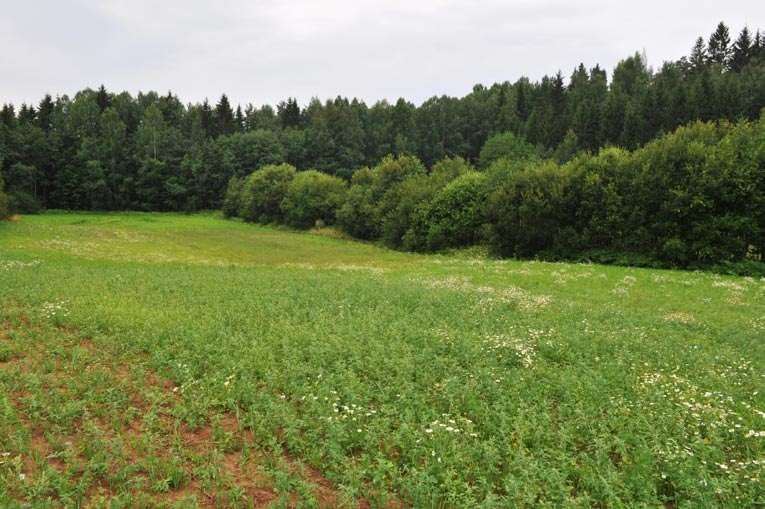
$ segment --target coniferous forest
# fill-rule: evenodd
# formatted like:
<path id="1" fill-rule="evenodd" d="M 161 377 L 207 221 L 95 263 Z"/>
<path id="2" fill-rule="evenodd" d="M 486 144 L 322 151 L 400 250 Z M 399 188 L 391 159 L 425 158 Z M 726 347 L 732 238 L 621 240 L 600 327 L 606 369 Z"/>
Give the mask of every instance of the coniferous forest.
<path id="1" fill-rule="evenodd" d="M 185 104 L 171 92 L 117 93 L 103 88 L 82 90 L 73 97 L 47 95 L 36 105 L 4 105 L 0 117 L 0 216 L 50 209 L 90 210 L 187 211 L 217 209 L 249 221 L 286 224 L 299 228 L 335 223 L 353 237 L 383 241 L 392 247 L 423 252 L 483 243 L 502 256 L 534 256 L 687 267 L 733 264 L 759 265 L 765 246 L 765 34 L 744 28 L 734 37 L 722 21 L 708 37 L 698 37 L 688 55 L 653 70 L 638 52 L 620 61 L 613 71 L 582 64 L 541 79 L 478 85 L 466 97 L 434 97 L 417 106 L 402 98 L 391 104 L 383 100 L 370 105 L 343 97 L 301 105 L 292 97 L 273 106 L 232 105 L 224 93 L 215 103 Z"/>

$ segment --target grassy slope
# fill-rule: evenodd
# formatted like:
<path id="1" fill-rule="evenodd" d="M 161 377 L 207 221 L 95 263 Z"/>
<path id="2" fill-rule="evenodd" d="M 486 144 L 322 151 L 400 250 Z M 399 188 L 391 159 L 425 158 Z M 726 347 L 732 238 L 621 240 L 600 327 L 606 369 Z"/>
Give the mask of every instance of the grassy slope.
<path id="1" fill-rule="evenodd" d="M 323 472 L 347 499 L 365 495 L 373 505 L 383 504 L 390 492 L 417 507 L 535 506 L 748 506 L 765 501 L 761 480 L 765 462 L 765 438 L 750 433 L 765 430 L 765 398 L 762 369 L 765 358 L 765 281 L 691 273 L 592 266 L 408 255 L 326 236 L 294 233 L 224 221 L 211 216 L 62 214 L 24 218 L 21 222 L 0 224 L 0 300 L 9 309 L 21 306 L 32 321 L 74 327 L 128 352 L 148 354 L 147 365 L 178 383 L 180 398 L 173 415 L 192 427 L 206 425 L 211 411 L 237 411 L 240 423 L 264 451 L 289 451 Z M 9 462 L 0 466 L 0 476 L 9 473 Z"/>

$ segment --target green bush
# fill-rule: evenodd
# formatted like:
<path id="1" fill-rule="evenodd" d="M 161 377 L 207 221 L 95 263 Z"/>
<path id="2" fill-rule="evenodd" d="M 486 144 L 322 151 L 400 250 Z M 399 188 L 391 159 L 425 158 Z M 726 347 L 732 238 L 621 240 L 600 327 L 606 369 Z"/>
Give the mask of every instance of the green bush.
<path id="1" fill-rule="evenodd" d="M 321 221 L 325 224 L 332 224 L 335 219 L 337 210 L 345 200 L 347 189 L 346 182 L 342 179 L 312 170 L 298 173 L 288 186 L 284 197 L 280 205 L 286 224 L 298 228 L 309 228 L 315 225 L 317 221 Z"/>
<path id="2" fill-rule="evenodd" d="M 237 216 L 239 212 L 241 198 L 244 180 L 237 177 L 232 177 L 228 183 L 227 190 L 225 195 L 222 209 L 224 217 L 228 218 Z"/>
<path id="3" fill-rule="evenodd" d="M 511 161 L 529 161 L 539 159 L 539 152 L 535 146 L 528 143 L 522 137 L 518 136 L 511 132 L 504 132 L 506 133 L 497 134 L 488 139 L 481 149 L 479 159 L 481 168 L 488 168 L 491 164 L 500 159 L 507 159 Z"/>
<path id="4" fill-rule="evenodd" d="M 399 193 L 397 187 L 413 175 L 426 175 L 425 166 L 414 156 L 400 156 L 396 158 L 389 155 L 372 169 L 364 168 L 354 173 L 346 201 L 338 211 L 337 217 L 338 223 L 346 232 L 356 237 L 364 239 L 379 239 L 382 234 L 382 228 L 386 218 L 399 204 Z"/>
<path id="5" fill-rule="evenodd" d="M 297 170 L 289 164 L 269 165 L 254 172 L 246 178 L 243 185 L 239 203 L 239 216 L 249 222 L 259 222 L 265 224 L 274 222 L 278 223 L 283 222 L 283 215 L 280 206 L 289 185 L 295 176 Z"/>
<path id="6" fill-rule="evenodd" d="M 474 169 L 471 164 L 461 158 L 446 158 L 434 164 L 428 176 L 418 173 L 408 178 L 396 187 L 387 195 L 386 200 L 390 209 L 383 220 L 382 231 L 382 238 L 386 245 L 396 248 L 402 247 L 407 250 L 425 250 L 425 241 L 421 242 L 411 233 L 407 238 L 407 233 L 414 225 L 421 210 L 426 210 L 438 191 L 458 177 Z M 419 227 L 417 231 L 423 230 Z"/>
<path id="7" fill-rule="evenodd" d="M 413 225 L 406 239 L 407 244 L 410 248 L 423 251 L 436 251 L 451 247 L 466 246 L 481 240 L 481 233 L 484 220 L 482 208 L 489 193 L 489 179 L 487 175 L 476 172 L 468 172 L 455 179 L 437 193 L 430 204 L 419 208 Z"/>
<path id="8" fill-rule="evenodd" d="M 550 161 L 532 164 L 524 171 L 511 174 L 493 190 L 484 209 L 489 228 L 489 238 L 492 248 L 501 256 L 532 256 L 555 248 L 558 235 L 567 230 L 571 223 L 571 217 L 566 196 L 570 190 L 572 181 L 570 173 L 566 167 L 560 167 Z"/>
<path id="9" fill-rule="evenodd" d="M 16 189 L 6 195 L 7 207 L 10 213 L 31 214 L 36 214 L 40 212 L 41 208 L 39 201 L 34 198 L 30 193 Z"/>

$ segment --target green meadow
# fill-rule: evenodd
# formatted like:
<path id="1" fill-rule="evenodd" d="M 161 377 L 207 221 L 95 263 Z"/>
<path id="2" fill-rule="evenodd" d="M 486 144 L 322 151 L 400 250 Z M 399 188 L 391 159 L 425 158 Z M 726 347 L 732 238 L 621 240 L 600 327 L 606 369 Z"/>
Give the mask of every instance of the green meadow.
<path id="1" fill-rule="evenodd" d="M 765 280 L 689 272 L 491 259 L 477 250 L 440 255 L 411 255 L 345 239 L 331 229 L 303 233 L 224 220 L 214 215 L 61 213 L 30 216 L 0 224 L 0 507 L 413 507 L 417 508 L 536 507 L 765 507 Z"/>

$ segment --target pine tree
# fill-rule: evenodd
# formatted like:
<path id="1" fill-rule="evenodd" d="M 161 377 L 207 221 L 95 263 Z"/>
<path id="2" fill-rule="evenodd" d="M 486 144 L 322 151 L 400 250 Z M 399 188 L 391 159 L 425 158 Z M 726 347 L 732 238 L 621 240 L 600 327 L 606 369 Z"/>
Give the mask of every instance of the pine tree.
<path id="1" fill-rule="evenodd" d="M 111 106 L 112 102 L 111 98 L 105 88 L 103 83 L 98 90 L 96 94 L 96 101 L 102 113 L 107 107 Z"/>
<path id="2" fill-rule="evenodd" d="M 214 137 L 233 134 L 235 129 L 234 114 L 226 94 L 222 94 L 220 99 L 215 108 L 215 123 L 214 121 L 215 130 Z"/>
<path id="3" fill-rule="evenodd" d="M 520 78 L 514 85 L 516 101 L 516 110 L 520 119 L 525 122 L 529 117 L 533 108 L 533 103 L 531 95 L 531 86 L 527 78 Z"/>
<path id="4" fill-rule="evenodd" d="M 23 102 L 18 114 L 18 119 L 20 123 L 34 124 L 36 119 L 36 111 L 33 105 L 28 105 Z"/>
<path id="5" fill-rule="evenodd" d="M 245 126 L 245 117 L 242 110 L 241 105 L 238 105 L 236 110 L 235 117 L 235 128 L 236 132 L 246 131 Z"/>
<path id="6" fill-rule="evenodd" d="M 50 95 L 46 94 L 43 100 L 39 103 L 37 117 L 36 125 L 47 132 L 51 127 L 51 119 L 55 106 Z"/>
<path id="7" fill-rule="evenodd" d="M 200 112 L 200 119 L 201 129 L 204 134 L 205 139 L 213 135 L 213 113 L 207 98 L 206 97 L 202 104 Z"/>
<path id="8" fill-rule="evenodd" d="M 717 28 L 710 37 L 708 44 L 708 51 L 710 63 L 719 65 L 723 67 L 727 66 L 731 55 L 730 40 L 728 27 L 722 21 L 718 24 Z"/>
<path id="9" fill-rule="evenodd" d="M 761 59 L 765 58 L 765 33 L 763 33 L 758 29 L 755 35 L 753 42 L 752 57 Z"/>
<path id="10" fill-rule="evenodd" d="M 698 37 L 691 51 L 689 62 L 693 71 L 698 71 L 704 68 L 708 61 L 708 56 L 705 42 L 702 37 Z"/>
<path id="11" fill-rule="evenodd" d="M 742 70 L 749 62 L 753 53 L 753 44 L 751 34 L 746 26 L 745 26 L 734 44 L 733 49 L 732 57 L 730 61 L 730 66 L 731 70 L 738 72 Z"/>
<path id="12" fill-rule="evenodd" d="M 300 108 L 298 105 L 297 100 L 290 97 L 286 102 L 282 101 L 277 106 L 277 115 L 283 128 L 297 128 L 301 125 Z"/>

